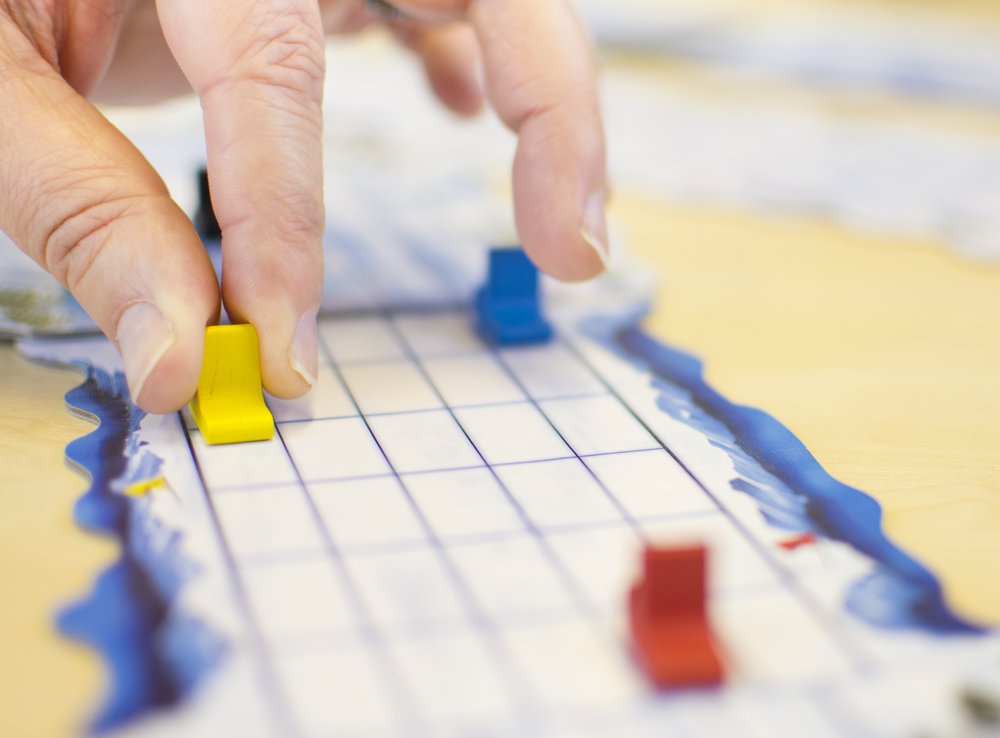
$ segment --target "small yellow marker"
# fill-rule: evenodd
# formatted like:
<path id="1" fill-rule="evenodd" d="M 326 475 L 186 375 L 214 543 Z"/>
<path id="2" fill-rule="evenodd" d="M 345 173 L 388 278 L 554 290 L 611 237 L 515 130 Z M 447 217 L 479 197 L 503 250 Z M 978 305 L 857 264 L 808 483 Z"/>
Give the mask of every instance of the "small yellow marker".
<path id="1" fill-rule="evenodd" d="M 206 331 L 204 358 L 197 391 L 190 404 L 192 412 L 205 440 L 211 445 L 264 440 L 271 439 L 275 431 L 273 417 L 264 402 L 261 380 L 258 339 L 255 328 L 251 324 L 210 326 Z"/>
<path id="2" fill-rule="evenodd" d="M 124 492 L 126 495 L 138 497 L 144 495 L 154 489 L 166 485 L 166 480 L 161 476 L 151 478 L 135 482 L 125 487 Z"/>

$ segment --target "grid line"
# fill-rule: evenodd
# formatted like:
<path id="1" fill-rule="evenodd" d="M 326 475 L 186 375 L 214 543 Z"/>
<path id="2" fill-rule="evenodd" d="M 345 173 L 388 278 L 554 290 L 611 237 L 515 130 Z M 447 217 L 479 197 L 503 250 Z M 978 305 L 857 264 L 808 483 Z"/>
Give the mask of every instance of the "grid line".
<path id="1" fill-rule="evenodd" d="M 271 703 L 282 734 L 291 736 L 302 734 L 293 716 L 294 712 L 288 702 L 274 667 L 274 655 L 269 647 L 249 600 L 239 569 L 218 515 L 188 429 L 184 421 L 182 412 L 178 411 L 176 415 L 186 443 L 210 518 L 212 527 L 218 539 L 225 566 L 231 576 L 232 588 L 249 631 L 251 646 L 257 665 L 257 678 L 262 684 L 262 690 Z"/>
<path id="2" fill-rule="evenodd" d="M 859 672 L 870 669 L 873 663 L 871 657 L 864 653 L 860 645 L 833 622 L 827 612 L 801 584 L 795 575 L 774 558 L 773 554 L 765 548 L 746 526 L 708 487 L 693 471 L 665 442 L 592 364 L 575 343 L 563 341 L 578 359 L 608 390 L 628 413 L 634 417 L 714 503 L 761 558 L 777 575 L 780 581 L 787 585 L 824 630 L 849 653 L 854 668 Z"/>
<path id="3" fill-rule="evenodd" d="M 280 429 L 275 428 L 277 435 L 298 479 L 299 487 L 303 494 L 311 516 L 318 528 L 327 554 L 334 564 L 356 613 L 361 616 L 362 633 L 375 648 L 378 654 L 377 664 L 380 671 L 388 677 L 386 681 L 400 701 L 392 704 L 398 709 L 402 705 L 400 713 L 412 722 L 414 715 L 414 699 L 403 680 L 398 676 L 399 672 L 391 663 L 391 657 L 386 646 L 386 640 L 367 607 L 358 587 L 344 561 L 297 465 L 288 448 Z"/>
<path id="4" fill-rule="evenodd" d="M 473 622 L 479 629 L 496 633 L 496 627 L 480 604 L 466 581 L 405 483 L 361 409 L 354 394 L 343 375 L 324 338 L 320 336 L 319 344 L 332 370 L 343 384 L 350 400 L 356 408 L 370 436 L 377 446 L 406 500 L 428 538 L 429 545 L 434 550 L 453 585 L 457 590 Z M 500 674 L 516 703 L 522 707 L 530 705 L 531 697 L 523 694 L 522 681 L 513 677 L 516 666 L 509 654 L 505 653 L 501 643 L 496 639 L 489 639 L 485 645 L 492 656 Z"/>
<path id="5" fill-rule="evenodd" d="M 426 414 L 440 412 L 444 407 L 430 407 L 408 410 L 365 412 L 364 416 L 373 418 Z M 522 399 L 477 403 L 464 403 L 450 406 L 456 409 L 476 409 L 498 407 L 525 404 L 531 401 L 530 397 L 526 400 Z M 351 414 L 298 418 L 276 421 L 276 425 L 285 425 L 332 420 L 339 420 L 359 417 L 360 410 L 358 414 Z M 570 395 L 562 395 L 553 399 L 564 400 L 589 399 L 597 397 L 605 397 L 609 393 L 602 392 L 598 393 L 577 393 Z M 395 360 L 395 363 L 404 363 L 404 360 Z"/>
<path id="6" fill-rule="evenodd" d="M 758 555 L 762 562 L 779 576 L 775 579 L 758 583 L 746 578 L 709 589 L 728 597 L 790 591 L 819 626 L 848 656 L 847 660 L 856 671 L 868 663 L 854 643 L 800 581 L 800 572 L 784 567 L 735 513 L 728 508 L 627 401 L 617 386 L 607 379 L 582 350 L 579 337 L 561 336 L 557 343 L 567 351 L 559 360 L 578 363 L 605 391 L 575 393 L 557 398 L 569 401 L 605 397 L 618 404 L 649 436 L 650 446 L 581 454 L 570 441 L 576 425 L 567 425 L 565 433 L 560 429 L 561 417 L 554 407 L 548 413 L 542 397 L 535 397 L 528 389 L 530 377 L 521 378 L 503 352 L 488 348 L 501 371 L 527 399 L 482 403 L 451 405 L 431 374 L 424 362 L 443 358 L 474 355 L 485 351 L 440 352 L 427 348 L 427 358 L 421 352 L 423 334 L 410 336 L 399 321 L 402 316 L 392 309 L 359 311 L 359 315 L 380 319 L 402 353 L 402 357 L 383 362 L 368 360 L 338 362 L 321 332 L 319 346 L 325 362 L 356 414 L 287 420 L 276 423 L 278 439 L 295 475 L 296 482 L 218 487 L 209 491 L 191 436 L 193 431 L 179 418 L 207 500 L 239 598 L 255 639 L 260 671 L 270 672 L 260 686 L 268 692 L 272 682 L 282 686 L 280 673 L 276 671 L 274 649 L 295 653 L 318 647 L 348 648 L 354 633 L 376 652 L 367 654 L 386 683 L 382 688 L 396 698 L 400 717 L 414 720 L 404 726 L 407 731 L 432 734 L 438 724 L 422 703 L 417 682 L 409 683 L 412 677 L 404 651 L 394 653 L 395 647 L 411 642 L 428 642 L 461 626 L 471 629 L 476 650 L 482 649 L 491 669 L 501 678 L 497 689 L 513 699 L 514 710 L 504 719 L 514 725 L 546 715 L 531 686 L 525 664 L 520 663 L 517 641 L 508 641 L 507 634 L 569 622 L 596 632 L 601 649 L 618 649 L 617 610 L 608 612 L 591 586 L 588 572 L 572 568 L 552 538 L 593 531 L 629 531 L 642 542 L 647 540 L 649 525 L 722 516 Z M 353 628 L 327 632 L 269 642 L 250 606 L 241 577 L 253 567 L 322 560 L 331 558 L 357 617 Z M 212 501 L 213 494 L 236 494 L 243 489 L 267 489 L 294 486 L 302 493 L 323 544 L 322 549 L 252 554 L 235 558 Z M 351 571 L 351 560 L 383 554 L 407 554 L 416 552 L 432 554 L 460 605 L 453 616 L 439 615 L 398 625 L 382 620 L 377 604 L 368 603 L 362 570 Z M 423 538 L 339 545 L 318 505 L 312 487 L 319 484 L 334 485 L 376 479 L 391 479 L 402 495 L 407 509 L 414 515 Z M 549 568 L 547 575 L 562 588 L 560 597 L 547 609 L 539 600 L 537 611 L 518 611 L 494 606 L 490 595 L 480 595 L 462 562 L 463 551 L 475 546 L 521 540 L 534 542 Z M 538 524 L 510 486 L 497 473 L 501 468 L 576 460 L 616 512 L 605 519 L 554 524 Z M 429 474 L 444 474 L 483 469 L 488 474 L 523 529 L 488 531 L 488 525 L 478 532 L 442 534 L 435 529 L 435 507 L 422 508 L 418 488 L 407 481 Z M 623 487 L 617 495 L 613 476 L 604 481 L 587 459 L 649 452 L 665 453 L 713 504 L 704 508 L 647 515 L 636 514 L 624 503 L 631 499 Z M 306 479 L 298 463 L 292 453 L 295 443 L 290 435 L 287 442 L 282 431 L 302 422 L 359 418 L 358 432 L 367 433 L 389 471 L 355 476 Z M 489 451 L 489 435 L 482 435 L 482 450 L 460 420 L 456 409 L 514 406 L 529 405 L 568 450 L 568 455 L 490 463 L 483 451 Z M 427 413 L 441 413 L 441 423 L 450 418 L 481 464 L 467 464 L 473 459 L 457 459 L 468 465 L 401 472 L 389 455 L 393 450 L 387 424 L 385 439 L 380 439 L 370 418 L 419 415 Z M 364 413 L 341 367 L 367 363 L 410 363 L 442 406 L 435 408 Z M 292 708 L 284 691 L 274 696 L 291 724 Z M 585 435 L 579 444 L 599 449 Z M 449 313 L 453 308 L 423 311 L 427 314 Z M 578 416 L 585 425 L 588 415 L 569 416 L 574 424 Z"/>
<path id="7" fill-rule="evenodd" d="M 607 486 L 580 454 L 575 449 L 547 412 L 543 409 L 539 401 L 530 394 L 522 381 L 515 374 L 504 357 L 500 353 L 496 352 L 498 362 L 510 378 L 529 399 L 529 401 L 550 427 L 570 450 L 573 454 L 573 458 L 580 462 L 591 478 L 596 482 L 603 493 L 642 542 L 647 542 L 647 536 L 636 520 L 617 497 Z M 560 397 L 559 400 L 570 399 Z"/>
<path id="8" fill-rule="evenodd" d="M 531 531 L 494 531 L 496 532 L 439 536 L 441 544 L 448 549 L 462 549 L 497 543 L 521 540 L 534 540 Z M 365 543 L 337 547 L 343 558 L 363 557 L 408 552 L 425 549 L 427 545 L 427 540 L 413 539 L 386 543 Z M 313 560 L 328 554 L 308 549 L 287 552 L 243 555 L 239 560 L 241 567 L 256 566 L 266 566 Z M 598 532 L 621 528 L 621 522 L 616 520 L 606 520 L 547 525 L 539 529 L 542 534 L 561 536 L 576 533 Z M 720 510 L 695 510 L 690 511 L 662 514 L 636 518 L 640 524 L 651 525 L 687 520 L 694 520 L 722 515 Z"/>
<path id="9" fill-rule="evenodd" d="M 383 316 L 403 346 L 408 355 L 422 373 L 425 379 L 442 402 L 446 411 L 457 426 L 500 488 L 508 502 L 514 509 L 531 536 L 537 540 L 543 552 L 584 615 L 592 618 L 595 614 L 586 595 L 580 587 L 572 573 L 567 569 L 556 552 L 552 549 L 540 527 L 533 521 L 511 490 L 496 472 L 494 466 L 489 463 L 481 450 L 472 438 L 451 407 L 447 404 L 412 347 L 396 326 L 392 311 L 384 311 Z"/>
<path id="10" fill-rule="evenodd" d="M 662 451 L 661 447 L 657 447 L 561 456 L 547 458 L 500 462 L 495 462 L 489 465 L 497 468 L 526 466 L 561 461 L 579 460 Z M 292 482 L 281 481 L 234 485 L 217 485 L 212 490 L 212 494 L 234 494 L 244 490 L 249 491 L 262 490 L 292 486 Z M 308 480 L 307 485 L 332 484 L 354 482 L 395 477 L 392 471 L 337 477 L 321 477 Z M 401 478 L 474 470 L 484 468 L 483 464 L 411 470 L 397 473 Z M 447 408 L 439 408 L 434 412 L 441 412 Z M 358 416 L 349 416 L 352 420 Z"/>

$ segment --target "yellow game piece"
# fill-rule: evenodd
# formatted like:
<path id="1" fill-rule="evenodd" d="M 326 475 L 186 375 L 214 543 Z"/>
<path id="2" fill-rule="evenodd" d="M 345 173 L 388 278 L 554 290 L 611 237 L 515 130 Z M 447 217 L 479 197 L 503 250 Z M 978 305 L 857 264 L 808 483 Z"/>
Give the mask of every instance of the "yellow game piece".
<path id="1" fill-rule="evenodd" d="M 133 482 L 124 488 L 124 494 L 131 496 L 141 496 L 153 489 L 165 485 L 167 481 L 161 476 Z"/>
<path id="2" fill-rule="evenodd" d="M 189 405 L 205 440 L 211 445 L 272 439 L 274 432 L 274 420 L 263 400 L 257 332 L 251 324 L 212 326 L 207 328 L 203 363 L 197 391 Z"/>

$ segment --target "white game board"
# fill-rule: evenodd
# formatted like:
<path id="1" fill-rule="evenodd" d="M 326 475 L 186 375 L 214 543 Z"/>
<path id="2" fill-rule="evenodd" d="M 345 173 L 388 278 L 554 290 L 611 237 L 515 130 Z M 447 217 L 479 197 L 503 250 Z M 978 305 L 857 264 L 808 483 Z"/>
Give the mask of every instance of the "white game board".
<path id="1" fill-rule="evenodd" d="M 464 310 L 376 311 L 322 321 L 320 384 L 307 401 L 270 401 L 278 426 L 270 442 L 208 447 L 187 413 L 143 418 L 135 439 L 131 479 L 148 453 L 160 458 L 170 486 L 134 503 L 134 545 L 155 571 L 159 555 L 143 532 L 178 542 L 188 575 L 172 604 L 171 621 L 201 620 L 227 653 L 186 703 L 123 729 L 122 735 L 289 736 L 577 736 L 581 735 L 908 736 L 918 728 L 965 724 L 956 691 L 989 678 L 1000 644 L 994 635 L 935 636 L 912 629 L 878 629 L 851 615 L 843 605 L 850 588 L 874 570 L 873 562 L 843 544 L 825 540 L 792 552 L 775 544 L 789 532 L 769 525 L 736 481 L 756 475 L 748 461 L 726 448 L 725 429 L 699 430 L 695 406 L 687 422 L 670 416 L 648 371 L 616 354 L 575 310 L 561 311 L 558 340 L 545 346 L 494 350 L 478 340 Z M 657 696 L 632 660 L 625 627 L 625 598 L 645 542 L 675 543 L 703 539 L 711 546 L 711 612 L 724 650 L 729 679 L 722 689 Z M 109 344 L 94 338 L 22 344 L 25 353 L 50 360 L 81 359 L 113 371 L 117 360 Z"/>

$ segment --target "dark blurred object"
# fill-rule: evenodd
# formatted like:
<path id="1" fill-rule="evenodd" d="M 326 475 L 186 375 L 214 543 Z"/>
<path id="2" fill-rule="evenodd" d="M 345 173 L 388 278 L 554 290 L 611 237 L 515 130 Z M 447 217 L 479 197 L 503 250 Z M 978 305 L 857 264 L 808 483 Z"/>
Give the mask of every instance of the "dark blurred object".
<path id="1" fill-rule="evenodd" d="M 993 696 L 974 690 L 966 690 L 960 695 L 967 712 L 978 725 L 1000 725 L 1000 701 Z"/>
<path id="2" fill-rule="evenodd" d="M 204 238 L 220 239 L 222 234 L 212 204 L 207 171 L 204 167 L 198 170 L 199 205 L 193 222 L 200 235 Z"/>

